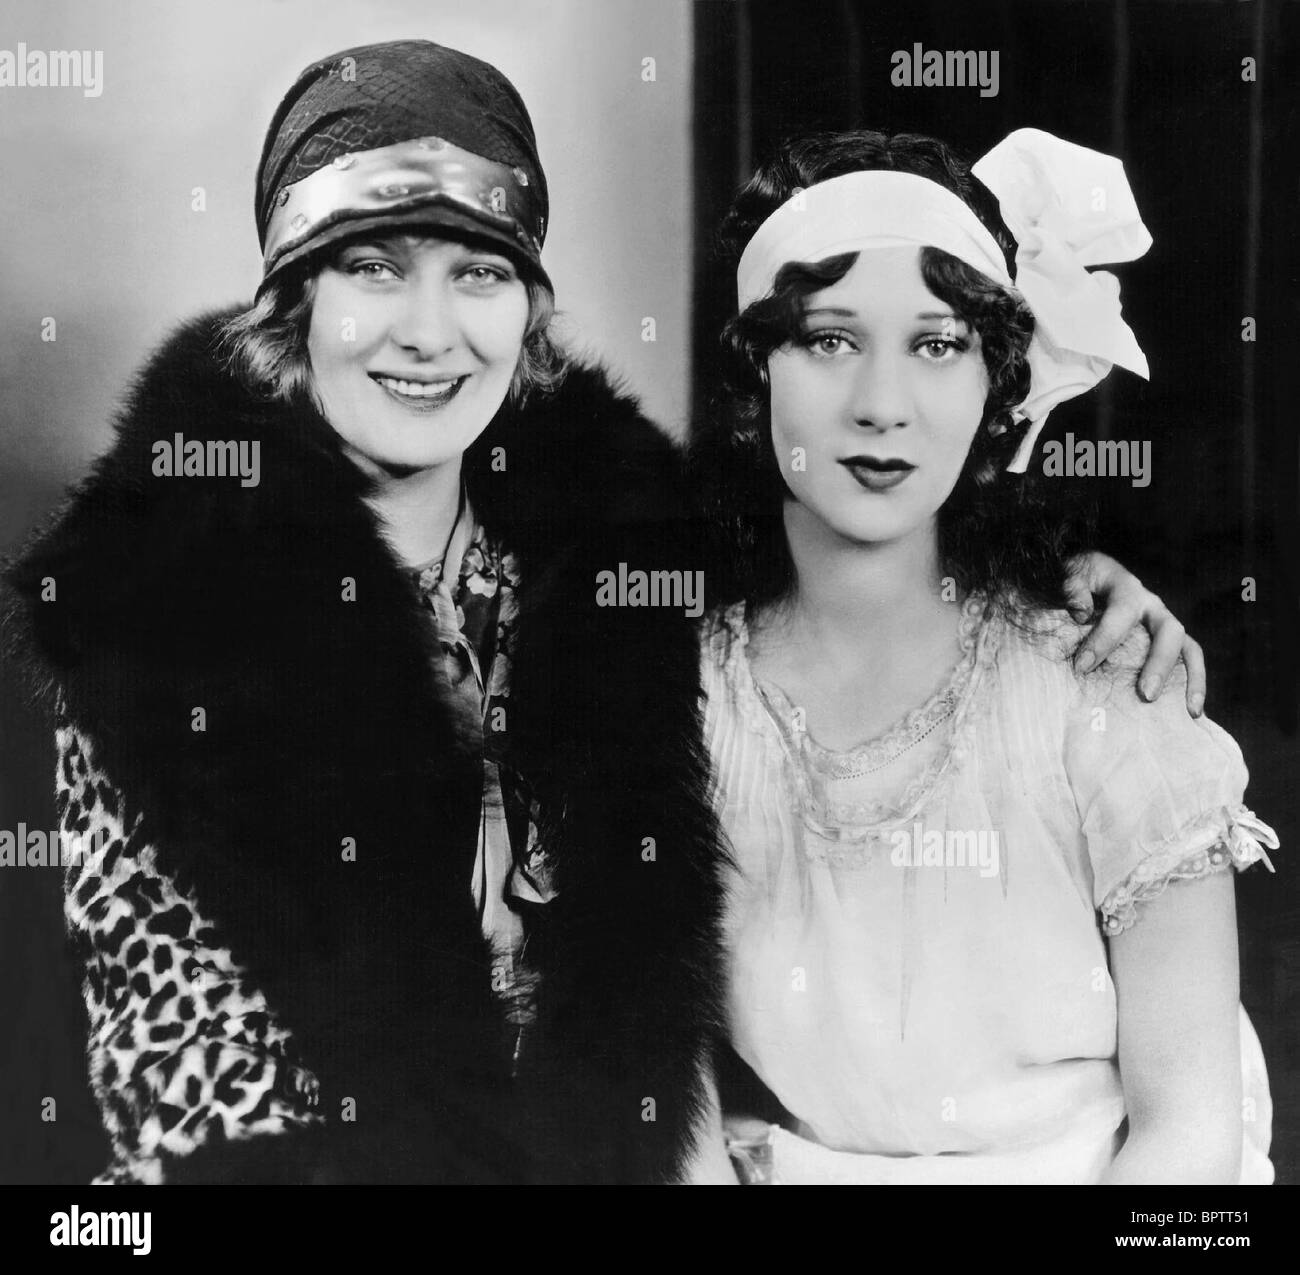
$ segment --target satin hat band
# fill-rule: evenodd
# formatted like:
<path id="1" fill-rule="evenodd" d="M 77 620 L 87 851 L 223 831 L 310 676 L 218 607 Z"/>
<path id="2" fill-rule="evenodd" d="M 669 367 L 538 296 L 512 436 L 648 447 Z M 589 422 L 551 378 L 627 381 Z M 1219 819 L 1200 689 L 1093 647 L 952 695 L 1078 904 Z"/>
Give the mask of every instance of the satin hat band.
<path id="1" fill-rule="evenodd" d="M 422 137 L 366 151 L 343 153 L 297 182 L 282 188 L 275 197 L 263 244 L 263 285 L 286 267 L 323 248 L 366 231 L 404 227 L 448 230 L 490 240 L 513 258 L 526 260 L 549 288 L 540 255 L 546 229 L 544 208 L 527 170 L 479 156 L 438 137 Z"/>

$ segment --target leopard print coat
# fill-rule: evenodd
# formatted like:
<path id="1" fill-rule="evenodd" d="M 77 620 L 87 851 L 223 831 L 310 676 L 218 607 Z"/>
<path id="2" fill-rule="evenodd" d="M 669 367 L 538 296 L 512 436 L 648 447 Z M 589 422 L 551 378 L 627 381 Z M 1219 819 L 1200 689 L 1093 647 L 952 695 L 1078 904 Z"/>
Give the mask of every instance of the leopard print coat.
<path id="1" fill-rule="evenodd" d="M 166 1158 L 189 1156 L 210 1138 L 236 1140 L 320 1123 L 316 1077 L 291 1061 L 292 1039 L 205 918 L 193 892 L 183 896 L 158 864 L 157 850 L 139 836 L 140 816 L 126 810 L 123 797 L 98 764 L 92 743 L 63 717 L 57 729 L 56 800 L 61 832 L 88 849 L 66 866 L 65 911 L 70 933 L 86 972 L 83 990 L 90 1022 L 88 1053 L 92 1086 L 111 1139 L 115 1159 L 94 1184 L 162 1183 Z"/>
<path id="2" fill-rule="evenodd" d="M 315 410 L 254 397 L 216 356 L 217 313 L 181 328 L 146 366 L 116 424 L 115 441 L 56 517 L 4 571 L 4 641 L 55 720 L 61 825 L 70 836 L 100 831 L 103 842 L 67 874 L 67 923 L 85 965 L 91 1080 L 115 1148 L 106 1182 L 641 1182 L 678 1180 L 690 1155 L 707 1095 L 706 1066 L 720 1024 L 720 837 L 709 802 L 694 622 L 679 610 L 600 607 L 595 584 L 601 570 L 697 568 L 675 448 L 598 369 L 575 367 L 559 390 L 503 410 L 465 459 L 466 480 L 478 518 L 520 565 L 508 729 L 494 746 L 534 792 L 553 896 L 527 923 L 532 1024 L 519 1051 L 513 1011 L 466 889 L 476 849 L 481 761 L 461 748 L 433 677 L 429 631 L 406 579 L 363 498 L 368 486 Z M 154 477 L 154 443 L 185 440 L 259 442 L 262 480 Z"/>

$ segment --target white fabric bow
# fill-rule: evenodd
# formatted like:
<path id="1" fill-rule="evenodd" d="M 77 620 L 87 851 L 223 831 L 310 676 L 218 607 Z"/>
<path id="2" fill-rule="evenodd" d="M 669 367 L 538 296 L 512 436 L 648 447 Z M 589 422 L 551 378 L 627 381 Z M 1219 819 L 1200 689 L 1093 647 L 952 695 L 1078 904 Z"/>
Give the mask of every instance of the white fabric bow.
<path id="1" fill-rule="evenodd" d="M 1024 473 L 1038 435 L 1052 407 L 1095 386 L 1117 364 L 1147 379 L 1149 366 L 1135 336 L 1121 316 L 1118 280 L 1107 271 L 1088 271 L 1088 266 L 1130 261 L 1142 256 L 1152 244 L 1119 160 L 1032 128 L 1014 131 L 976 163 L 971 171 L 997 198 L 1004 221 L 1017 241 L 1015 285 L 1034 315 L 1036 328 L 1028 353 L 1031 375 L 1030 392 L 1016 414 L 1033 422 L 1009 470 Z"/>

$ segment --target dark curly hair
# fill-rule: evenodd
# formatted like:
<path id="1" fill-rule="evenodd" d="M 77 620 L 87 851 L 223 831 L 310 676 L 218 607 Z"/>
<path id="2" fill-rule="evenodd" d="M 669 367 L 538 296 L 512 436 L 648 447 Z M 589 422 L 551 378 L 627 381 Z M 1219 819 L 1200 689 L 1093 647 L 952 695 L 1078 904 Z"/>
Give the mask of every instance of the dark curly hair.
<path id="1" fill-rule="evenodd" d="M 1006 472 L 1029 427 L 1011 414 L 1030 388 L 1026 356 L 1034 321 L 1026 306 L 968 265 L 938 248 L 924 247 L 919 262 L 925 286 L 978 332 L 990 383 L 983 416 L 960 476 L 938 516 L 941 568 L 963 591 L 980 590 L 1009 611 L 1064 606 L 1068 558 L 1085 546 L 1091 519 L 1074 502 L 1066 509 L 1063 484 L 1045 493 L 1041 475 Z M 772 293 L 727 322 L 722 333 L 723 387 L 691 436 L 689 461 L 711 543 L 708 580 L 713 604 L 772 602 L 785 596 L 795 582 L 782 519 L 783 502 L 792 498 L 773 450 L 766 367 L 770 354 L 798 337 L 807 297 L 845 277 L 858 255 L 848 253 L 815 263 L 789 262 L 778 272 Z M 888 169 L 926 177 L 961 197 L 991 232 L 1011 265 L 1016 247 L 989 192 L 970 175 L 967 165 L 940 140 L 918 135 L 858 131 L 813 135 L 785 143 L 739 192 L 718 234 L 720 253 L 732 269 L 761 223 L 798 190 L 852 171 Z"/>

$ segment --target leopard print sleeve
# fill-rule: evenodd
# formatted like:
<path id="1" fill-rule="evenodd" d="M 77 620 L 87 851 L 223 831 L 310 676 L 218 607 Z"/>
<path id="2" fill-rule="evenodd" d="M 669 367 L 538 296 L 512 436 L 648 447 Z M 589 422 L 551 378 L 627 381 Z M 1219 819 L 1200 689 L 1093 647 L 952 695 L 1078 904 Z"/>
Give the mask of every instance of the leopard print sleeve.
<path id="1" fill-rule="evenodd" d="M 167 1179 L 169 1157 L 187 1157 L 206 1144 L 272 1135 L 319 1124 L 316 1078 L 293 1062 L 291 1039 L 189 895 L 158 869 L 154 847 L 140 836 L 140 816 L 132 817 L 125 799 L 96 764 L 92 742 L 61 714 L 57 726 L 57 804 L 65 870 L 65 918 L 85 971 L 83 990 L 90 1021 L 88 1056 L 92 1086 L 114 1149 L 114 1161 L 95 1183 L 159 1183 Z"/>

